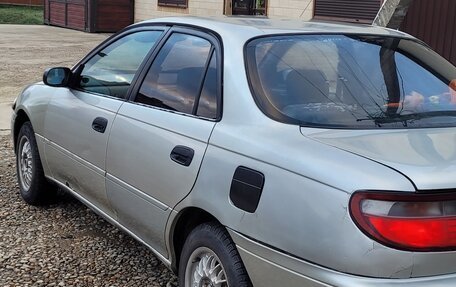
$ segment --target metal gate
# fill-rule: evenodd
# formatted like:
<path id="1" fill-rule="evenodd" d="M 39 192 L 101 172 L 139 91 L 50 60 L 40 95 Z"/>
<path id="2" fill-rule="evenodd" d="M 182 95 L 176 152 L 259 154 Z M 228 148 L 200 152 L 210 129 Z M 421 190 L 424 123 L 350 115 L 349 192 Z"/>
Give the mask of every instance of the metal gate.
<path id="1" fill-rule="evenodd" d="M 45 0 L 45 16 L 44 14 L 46 24 L 54 25 L 74 29 L 87 31 L 88 29 L 87 20 L 88 16 L 87 9 L 87 0 Z"/>
<path id="2" fill-rule="evenodd" d="M 116 32 L 133 23 L 134 15 L 134 0 L 45 0 L 45 8 L 44 19 L 46 24 L 91 32 Z"/>
<path id="3" fill-rule="evenodd" d="M 440 54 L 455 65 L 456 65 L 456 0 L 414 0 L 409 8 L 408 13 L 400 29 L 424 41 Z"/>
<path id="4" fill-rule="evenodd" d="M 362 23 L 372 23 L 372 21 L 375 17 L 381 6 L 382 0 L 314 0 L 314 18 L 317 19 L 329 20 L 344 21 Z"/>

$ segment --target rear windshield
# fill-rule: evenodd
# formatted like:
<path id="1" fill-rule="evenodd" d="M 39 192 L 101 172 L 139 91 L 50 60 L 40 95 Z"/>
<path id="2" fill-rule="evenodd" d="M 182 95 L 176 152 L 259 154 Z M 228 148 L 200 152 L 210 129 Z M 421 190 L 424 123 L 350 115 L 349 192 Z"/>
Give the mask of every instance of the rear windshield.
<path id="1" fill-rule="evenodd" d="M 278 121 L 305 126 L 335 128 L 376 128 L 439 127 L 456 126 L 456 68 L 429 48 L 412 40 L 385 36 L 335 35 L 285 35 L 254 39 L 246 45 L 246 57 L 248 74 L 256 101 L 261 110 L 270 117 Z"/>

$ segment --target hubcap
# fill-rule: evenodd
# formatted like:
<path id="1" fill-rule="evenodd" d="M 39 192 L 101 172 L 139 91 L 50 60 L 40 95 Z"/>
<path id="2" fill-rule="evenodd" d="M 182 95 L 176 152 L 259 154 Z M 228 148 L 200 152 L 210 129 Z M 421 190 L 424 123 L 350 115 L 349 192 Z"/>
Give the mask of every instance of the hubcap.
<path id="1" fill-rule="evenodd" d="M 200 247 L 194 251 L 191 255 L 187 264 L 185 278 L 185 286 L 194 287 L 229 287 L 228 282 L 226 276 L 225 270 L 219 259 L 215 253 L 211 250 L 204 247 Z"/>
<path id="2" fill-rule="evenodd" d="M 20 142 L 18 155 L 19 159 L 18 158 L 19 172 L 20 182 L 24 190 L 28 191 L 30 187 L 32 179 L 33 170 L 32 159 L 33 159 L 32 154 L 31 147 L 29 141 L 26 137 L 22 137 Z"/>

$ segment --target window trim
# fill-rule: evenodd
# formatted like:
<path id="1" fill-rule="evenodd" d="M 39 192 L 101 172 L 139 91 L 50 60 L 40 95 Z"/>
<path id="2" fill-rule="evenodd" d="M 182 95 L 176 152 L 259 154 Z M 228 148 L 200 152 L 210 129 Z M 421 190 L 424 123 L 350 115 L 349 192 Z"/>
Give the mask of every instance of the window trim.
<path id="1" fill-rule="evenodd" d="M 212 60 L 212 56 L 213 58 L 215 54 L 215 49 L 213 45 L 212 45 L 208 55 L 208 57 L 205 64 L 204 73 L 202 80 L 199 87 L 197 96 L 196 96 L 192 110 L 192 115 L 197 115 L 197 113 L 201 97 L 202 92 L 204 88 L 204 84 L 206 83 L 207 74 Z M 216 109 L 216 113 L 217 115 L 217 111 Z"/>
<path id="2" fill-rule="evenodd" d="M 215 34 L 211 31 L 206 29 L 192 26 L 176 25 L 169 29 L 155 48 L 153 53 L 150 54 L 145 62 L 141 72 L 135 82 L 128 99 L 129 103 L 143 106 L 177 114 L 210 121 L 219 122 L 222 117 L 223 108 L 222 104 L 223 92 L 223 62 L 222 43 L 219 36 Z M 217 68 L 217 92 L 216 99 L 217 105 L 216 118 L 208 118 L 191 114 L 175 111 L 136 102 L 136 97 L 148 72 L 160 51 L 173 33 L 185 34 L 202 38 L 208 41 L 213 45 L 209 54 L 211 56 L 215 54 L 217 58 L 216 60 Z M 206 70 L 200 89 L 202 89 L 208 66 L 210 63 L 210 58 L 209 56 L 206 66 Z"/>
<path id="3" fill-rule="evenodd" d="M 170 28 L 163 25 L 162 23 L 158 25 L 139 25 L 131 27 L 128 27 L 122 31 L 109 37 L 97 46 L 76 64 L 71 68 L 73 75 L 80 73 L 79 69 L 84 68 L 85 64 L 98 54 L 98 52 L 104 49 L 115 42 L 129 35 L 140 32 L 153 31 L 161 31 L 162 33 L 156 42 L 147 54 L 141 63 L 136 72 L 132 80 L 128 90 L 124 98 L 120 98 L 87 90 L 77 87 L 72 84 L 69 88 L 76 91 L 82 92 L 96 96 L 104 97 L 121 101 L 127 101 L 130 96 L 134 84 L 148 59 L 154 52 L 161 43 L 161 42 L 166 35 Z"/>

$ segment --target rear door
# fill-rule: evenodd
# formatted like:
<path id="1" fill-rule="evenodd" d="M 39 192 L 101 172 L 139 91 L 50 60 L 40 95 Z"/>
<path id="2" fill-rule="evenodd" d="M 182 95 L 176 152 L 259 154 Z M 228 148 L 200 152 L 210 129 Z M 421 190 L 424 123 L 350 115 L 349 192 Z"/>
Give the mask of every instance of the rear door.
<path id="1" fill-rule="evenodd" d="M 48 107 L 45 119 L 45 134 L 47 138 L 47 144 L 45 152 L 53 177 L 62 184 L 67 186 L 110 216 L 114 216 L 106 195 L 105 180 L 105 158 L 109 132 L 118 109 L 125 101 L 133 79 L 138 72 L 141 64 L 163 33 L 163 29 L 157 28 L 143 29 L 130 30 L 114 38 L 109 42 L 95 51 L 75 69 L 74 83 L 71 88 L 56 88 Z"/>
<path id="2" fill-rule="evenodd" d="M 167 219 L 173 207 L 189 193 L 196 179 L 212 130 L 219 116 L 220 88 L 221 71 L 220 52 L 216 39 L 208 34 L 189 29 L 173 28 L 168 35 L 166 41 L 157 53 L 150 59 L 151 65 L 137 85 L 131 100 L 120 108 L 113 125 L 107 151 L 107 190 L 110 201 L 116 211 L 120 223 L 132 231 L 157 251 L 166 256 L 164 233 Z"/>

